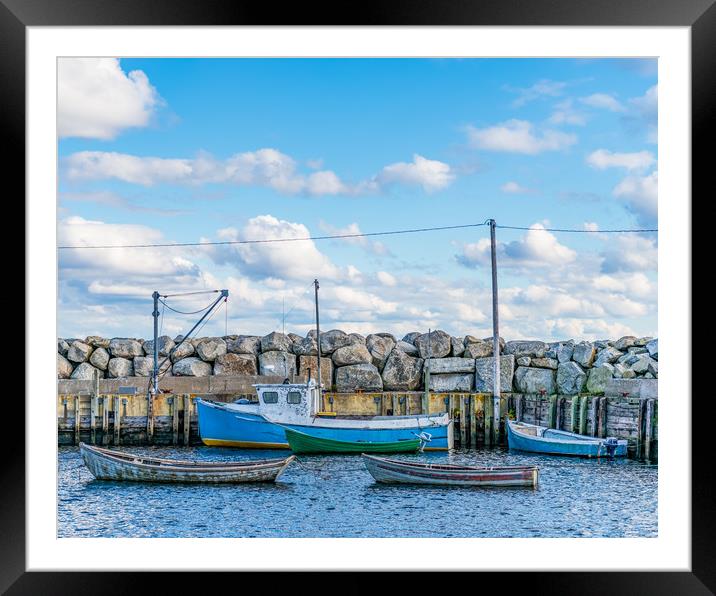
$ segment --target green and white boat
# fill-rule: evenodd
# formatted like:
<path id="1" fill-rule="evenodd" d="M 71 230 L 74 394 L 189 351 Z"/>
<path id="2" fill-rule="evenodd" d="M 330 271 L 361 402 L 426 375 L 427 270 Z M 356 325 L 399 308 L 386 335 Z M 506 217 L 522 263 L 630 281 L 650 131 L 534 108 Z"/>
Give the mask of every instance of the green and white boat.
<path id="1" fill-rule="evenodd" d="M 395 453 L 418 452 L 431 439 L 427 433 L 422 433 L 414 439 L 403 439 L 395 441 L 384 442 L 363 440 L 345 441 L 316 436 L 295 430 L 287 427 L 283 427 L 289 445 L 293 452 L 303 454 L 330 453 L 352 453 L 356 454 L 367 453 Z"/>

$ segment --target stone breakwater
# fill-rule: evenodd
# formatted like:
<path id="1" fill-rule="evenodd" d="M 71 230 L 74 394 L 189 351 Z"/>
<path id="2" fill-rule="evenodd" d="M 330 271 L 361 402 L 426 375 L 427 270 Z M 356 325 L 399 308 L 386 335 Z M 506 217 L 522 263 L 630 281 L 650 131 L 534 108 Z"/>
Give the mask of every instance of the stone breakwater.
<path id="1" fill-rule="evenodd" d="M 363 335 L 336 330 L 320 333 L 322 379 L 325 386 L 338 392 L 416 391 L 423 389 L 423 369 L 430 366 L 430 390 L 437 392 L 493 392 L 493 338 L 479 339 L 473 336 L 455 337 L 439 329 L 430 333 L 410 332 L 400 339 L 389 333 Z M 539 341 L 500 341 L 500 392 L 560 394 L 571 395 L 580 393 L 601 394 L 611 379 L 658 378 L 658 339 L 649 337 L 624 336 L 616 340 L 543 342 Z M 163 336 L 158 339 L 160 362 L 169 356 L 160 369 L 165 375 L 194 377 L 259 375 L 298 376 L 316 375 L 318 346 L 315 330 L 305 336 L 274 332 L 264 336 L 236 335 L 191 339 L 176 348 L 182 338 Z M 60 379 L 93 380 L 98 373 L 101 378 L 150 377 L 153 365 L 153 341 L 131 338 L 109 338 L 92 336 L 82 339 L 58 339 L 57 374 Z"/>

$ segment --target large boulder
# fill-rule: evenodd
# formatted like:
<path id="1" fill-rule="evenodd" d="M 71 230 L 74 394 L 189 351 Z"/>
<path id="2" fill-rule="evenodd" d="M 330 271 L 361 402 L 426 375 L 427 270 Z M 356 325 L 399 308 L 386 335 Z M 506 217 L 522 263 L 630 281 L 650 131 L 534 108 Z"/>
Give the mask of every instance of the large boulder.
<path id="1" fill-rule="evenodd" d="M 414 344 L 415 339 L 421 335 L 421 333 L 419 332 L 410 332 L 403 336 L 402 341 L 411 344 L 415 345 Z"/>
<path id="2" fill-rule="evenodd" d="M 336 369 L 336 390 L 339 392 L 354 392 L 359 390 L 373 392 L 383 391 L 383 382 L 380 374 L 377 368 L 373 364 L 364 363 L 345 366 Z"/>
<path id="3" fill-rule="evenodd" d="M 494 355 L 493 354 L 493 343 L 486 341 L 478 340 L 478 341 L 465 344 L 463 355 L 463 357 L 475 358 L 482 358 Z"/>
<path id="4" fill-rule="evenodd" d="M 619 350 L 623 351 L 632 346 L 634 346 L 638 338 L 634 336 L 624 336 L 612 343 L 612 347 L 613 347 Z"/>
<path id="5" fill-rule="evenodd" d="M 555 370 L 557 369 L 559 364 L 557 359 L 544 357 L 545 358 L 530 358 L 530 366 L 537 368 L 545 368 Z"/>
<path id="6" fill-rule="evenodd" d="M 527 356 L 537 358 L 543 358 L 548 348 L 547 344 L 541 341 L 510 341 L 505 344 L 503 354 L 511 354 L 516 357 Z"/>
<path id="7" fill-rule="evenodd" d="M 89 358 L 93 350 L 91 346 L 81 341 L 77 340 L 72 343 L 67 352 L 67 360 L 78 363 L 86 362 Z"/>
<path id="8" fill-rule="evenodd" d="M 180 360 L 194 355 L 195 351 L 194 345 L 191 341 L 187 341 L 183 343 L 177 342 L 177 346 L 171 356 L 172 362 L 176 362 Z"/>
<path id="9" fill-rule="evenodd" d="M 153 356 L 142 356 L 133 358 L 133 366 L 134 376 L 148 377 L 152 375 L 153 371 Z M 165 357 L 159 357 L 158 361 L 159 369 L 159 374 L 166 374 L 172 366 L 170 360 Z"/>
<path id="10" fill-rule="evenodd" d="M 133 361 L 122 357 L 110 358 L 107 368 L 108 378 L 122 378 L 134 376 Z"/>
<path id="11" fill-rule="evenodd" d="M 221 338 L 216 337 L 212 338 L 205 338 L 195 346 L 196 353 L 200 358 L 206 362 L 214 362 L 218 357 L 227 353 L 227 347 L 226 342 Z"/>
<path id="12" fill-rule="evenodd" d="M 65 379 L 70 378 L 73 371 L 73 366 L 62 354 L 58 353 L 57 356 L 57 377 L 60 379 Z"/>
<path id="13" fill-rule="evenodd" d="M 410 391 L 418 389 L 422 382 L 423 359 L 409 355 L 401 349 L 393 349 L 387 359 L 382 372 L 383 385 L 385 390 L 390 391 Z"/>
<path id="14" fill-rule="evenodd" d="M 271 375 L 289 378 L 291 374 L 296 374 L 297 370 L 296 365 L 296 356 L 287 352 L 275 351 L 268 351 L 260 354 L 258 358 L 259 362 L 259 375 Z"/>
<path id="15" fill-rule="evenodd" d="M 67 353 L 69 349 L 69 345 L 64 339 L 60 338 L 57 339 L 58 353 L 64 356 L 66 356 Z"/>
<path id="16" fill-rule="evenodd" d="M 144 355 L 144 351 L 142 347 L 142 343 L 135 339 L 127 338 L 112 338 L 110 341 L 109 348 L 110 354 L 114 357 L 119 357 L 128 359 Z"/>
<path id="17" fill-rule="evenodd" d="M 214 362 L 213 374 L 217 376 L 230 376 L 253 375 L 257 375 L 258 373 L 256 356 L 252 354 L 243 354 L 227 353 L 217 357 Z"/>
<path id="18" fill-rule="evenodd" d="M 574 342 L 571 340 L 564 342 L 554 342 L 549 344 L 549 348 L 545 355 L 548 357 L 557 359 L 559 363 L 569 362 L 572 358 L 574 347 Z"/>
<path id="19" fill-rule="evenodd" d="M 310 375 L 312 379 L 316 379 L 318 372 L 318 357 L 314 355 L 298 355 L 298 375 L 308 378 L 310 368 Z M 330 358 L 321 357 L 321 381 L 325 389 L 331 390 L 333 383 L 333 364 Z"/>
<path id="20" fill-rule="evenodd" d="M 649 371 L 650 367 L 657 362 L 652 360 L 650 356 L 646 355 L 639 355 L 637 359 L 634 363 L 630 365 L 630 369 L 637 374 L 643 374 Z"/>
<path id="21" fill-rule="evenodd" d="M 321 354 L 326 356 L 331 354 L 338 349 L 360 342 L 356 336 L 347 334 L 341 330 L 334 329 L 326 332 L 321 332 L 320 341 Z"/>
<path id="22" fill-rule="evenodd" d="M 95 348 L 105 348 L 105 349 L 109 348 L 110 340 L 106 338 L 99 336 L 89 336 L 85 338 L 85 343 Z"/>
<path id="23" fill-rule="evenodd" d="M 184 358 L 174 363 L 172 370 L 172 375 L 177 376 L 206 377 L 212 375 L 212 365 L 199 358 L 191 356 L 191 357 Z"/>
<path id="24" fill-rule="evenodd" d="M 170 352 L 176 344 L 169 336 L 164 335 L 159 337 L 157 343 L 159 356 L 168 356 Z M 154 340 L 148 340 L 143 343 L 143 348 L 145 355 L 153 357 L 154 351 Z"/>
<path id="25" fill-rule="evenodd" d="M 576 362 L 585 368 L 591 367 L 596 354 L 596 350 L 593 344 L 586 341 L 582 341 L 575 345 L 573 351 L 572 360 Z"/>
<path id="26" fill-rule="evenodd" d="M 589 372 L 586 387 L 587 392 L 591 394 L 603 394 L 607 384 L 612 378 L 614 374 L 614 368 L 610 363 L 605 363 L 598 367 L 593 367 Z"/>
<path id="27" fill-rule="evenodd" d="M 260 341 L 262 352 L 278 351 L 285 352 L 292 352 L 291 348 L 293 341 L 285 334 L 277 332 L 274 332 L 262 337 Z"/>
<path id="28" fill-rule="evenodd" d="M 652 340 L 648 342 L 645 346 L 648 351 L 649 355 L 653 358 L 658 360 L 658 338 Z"/>
<path id="29" fill-rule="evenodd" d="M 285 335 L 294 343 L 298 342 L 305 338 L 297 334 L 293 333 L 289 333 Z"/>
<path id="30" fill-rule="evenodd" d="M 655 339 L 653 337 L 649 336 L 644 336 L 646 337 L 641 337 L 636 339 L 633 346 L 644 347 L 650 342 Z"/>
<path id="31" fill-rule="evenodd" d="M 617 349 L 613 347 L 606 347 L 598 352 L 596 358 L 594 362 L 594 367 L 600 367 L 601 365 L 606 363 L 611 364 L 616 362 L 623 354 L 622 352 Z"/>
<path id="32" fill-rule="evenodd" d="M 494 357 L 486 357 L 484 358 L 479 358 L 475 360 L 475 391 L 480 392 L 491 393 L 494 387 L 493 378 Z M 500 358 L 500 393 L 512 392 L 513 377 L 515 368 L 515 359 L 514 355 L 502 355 Z"/>
<path id="33" fill-rule="evenodd" d="M 450 335 L 441 330 L 436 330 L 429 333 L 425 333 L 420 335 L 414 339 L 414 345 L 419 349 L 420 357 L 424 359 L 429 358 L 441 358 L 449 355 L 452 348 L 452 339 Z"/>
<path id="34" fill-rule="evenodd" d="M 587 378 L 587 375 L 580 365 L 572 361 L 562 363 L 558 364 L 556 381 L 557 383 L 557 392 L 561 394 L 572 395 L 580 393 L 584 390 Z"/>
<path id="35" fill-rule="evenodd" d="M 460 337 L 452 337 L 451 340 L 452 347 L 451 352 L 451 356 L 458 357 L 462 356 L 465 350 L 464 338 Z"/>
<path id="36" fill-rule="evenodd" d="M 372 363 L 372 357 L 366 346 L 358 343 L 340 348 L 334 351 L 332 355 L 332 361 L 337 367 L 365 363 Z"/>
<path id="37" fill-rule="evenodd" d="M 514 376 L 514 382 L 517 392 L 529 394 L 537 394 L 544 390 L 546 394 L 554 394 L 556 390 L 555 373 L 553 370 L 522 367 L 518 367 Z"/>
<path id="38" fill-rule="evenodd" d="M 415 357 L 419 357 L 420 353 L 417 347 L 410 343 L 401 340 L 396 344 L 396 348 L 408 355 Z"/>
<path id="39" fill-rule="evenodd" d="M 292 344 L 292 352 L 298 356 L 317 356 L 318 352 L 318 344 L 314 337 L 308 336 Z"/>
<path id="40" fill-rule="evenodd" d="M 89 359 L 89 361 L 92 365 L 101 370 L 106 370 L 110 359 L 110 355 L 106 349 L 101 347 L 97 347 L 92 353 Z"/>
<path id="41" fill-rule="evenodd" d="M 530 366 L 532 360 L 533 359 L 528 356 L 517 357 L 516 362 L 517 366 Z"/>
<path id="42" fill-rule="evenodd" d="M 389 355 L 397 343 L 392 338 L 377 334 L 371 334 L 366 337 L 366 347 L 370 354 L 372 359 L 372 364 L 382 371 Z"/>
<path id="43" fill-rule="evenodd" d="M 228 353 L 243 354 L 249 354 L 258 355 L 261 350 L 261 338 L 257 336 L 239 335 L 226 340 Z"/>
<path id="44" fill-rule="evenodd" d="M 445 358 L 433 358 L 425 360 L 425 366 L 428 366 L 431 374 L 471 373 L 475 372 L 475 360 L 470 358 L 450 357 Z"/>
<path id="45" fill-rule="evenodd" d="M 474 374 L 431 374 L 429 385 L 430 390 L 436 392 L 470 392 L 473 388 Z"/>
<path id="46" fill-rule="evenodd" d="M 87 362 L 81 363 L 75 368 L 70 377 L 71 379 L 84 380 L 94 380 L 97 374 L 101 378 L 103 377 L 103 373 L 98 369 L 94 367 Z"/>

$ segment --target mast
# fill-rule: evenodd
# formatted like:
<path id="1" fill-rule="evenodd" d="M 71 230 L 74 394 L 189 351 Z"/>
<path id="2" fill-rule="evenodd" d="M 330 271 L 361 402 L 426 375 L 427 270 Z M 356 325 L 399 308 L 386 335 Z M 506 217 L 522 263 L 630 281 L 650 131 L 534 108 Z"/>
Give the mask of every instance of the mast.
<path id="1" fill-rule="evenodd" d="M 317 383 L 319 394 L 319 405 L 321 412 L 323 409 L 323 394 L 322 387 L 321 364 L 321 355 L 320 332 L 319 310 L 318 295 L 319 283 L 317 279 L 314 279 L 315 302 L 316 324 L 317 357 Z"/>
<path id="2" fill-rule="evenodd" d="M 496 251 L 496 240 L 495 233 L 496 223 L 494 219 L 489 220 L 491 240 L 491 263 L 492 285 L 492 307 L 493 329 L 493 429 L 494 444 L 496 443 L 500 433 L 500 392 L 501 388 L 500 375 L 500 356 L 499 333 L 498 300 L 497 272 Z"/>
<path id="3" fill-rule="evenodd" d="M 152 295 L 153 299 L 153 362 L 152 385 L 152 390 L 151 388 L 152 395 L 156 395 L 158 392 L 158 319 L 159 315 L 158 306 L 159 295 L 158 291 L 154 291 Z"/>
<path id="4" fill-rule="evenodd" d="M 428 334 L 428 357 L 425 362 L 424 373 L 424 391 L 423 402 L 424 402 L 422 410 L 423 410 L 422 414 L 427 414 L 429 409 L 429 398 L 430 392 L 429 388 L 430 382 L 430 362 L 432 354 L 431 351 L 431 329 L 429 329 Z"/>

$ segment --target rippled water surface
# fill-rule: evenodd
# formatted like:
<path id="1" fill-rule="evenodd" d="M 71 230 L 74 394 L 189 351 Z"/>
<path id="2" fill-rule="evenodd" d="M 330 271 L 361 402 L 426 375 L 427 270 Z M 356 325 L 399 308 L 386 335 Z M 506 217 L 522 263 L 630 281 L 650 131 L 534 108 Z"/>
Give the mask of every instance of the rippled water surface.
<path id="1" fill-rule="evenodd" d="M 485 450 L 393 456 L 413 460 L 480 465 L 537 465 L 540 469 L 539 488 L 459 488 L 388 485 L 377 484 L 363 466 L 360 456 L 300 456 L 301 466 L 294 462 L 275 484 L 203 485 L 179 485 L 97 481 L 83 464 L 77 448 L 59 448 L 58 537 L 619 537 L 630 536 L 649 537 L 657 535 L 657 467 L 629 460 L 586 460 L 513 453 L 501 450 Z M 276 458 L 288 452 L 201 447 L 191 448 L 146 448 L 126 448 L 133 452 L 171 458 L 217 460 Z"/>

